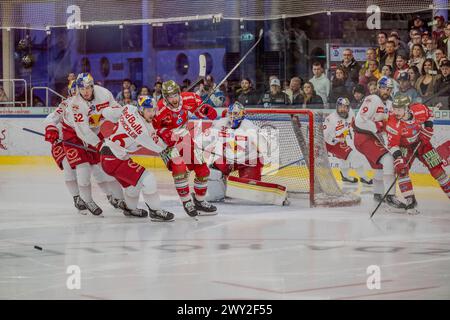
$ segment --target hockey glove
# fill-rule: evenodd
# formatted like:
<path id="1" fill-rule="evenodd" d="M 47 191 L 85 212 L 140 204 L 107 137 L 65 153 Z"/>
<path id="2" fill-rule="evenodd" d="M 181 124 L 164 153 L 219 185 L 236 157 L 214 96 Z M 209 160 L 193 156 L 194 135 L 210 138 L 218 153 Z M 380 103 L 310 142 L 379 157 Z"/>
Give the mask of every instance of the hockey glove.
<path id="1" fill-rule="evenodd" d="M 394 160 L 394 168 L 397 175 L 400 176 L 406 175 L 408 172 L 408 167 L 405 160 L 402 155 L 401 153 L 402 152 L 398 150 L 393 154 Z"/>
<path id="2" fill-rule="evenodd" d="M 45 141 L 49 142 L 52 144 L 57 140 L 59 139 L 59 133 L 58 129 L 54 126 L 52 125 L 48 125 L 45 130 Z"/>
<path id="3" fill-rule="evenodd" d="M 217 116 L 217 112 L 212 106 L 208 104 L 205 104 L 200 108 L 199 113 L 211 120 L 215 120 Z"/>
<path id="4" fill-rule="evenodd" d="M 419 136 L 419 137 L 423 144 L 427 144 L 431 142 L 430 141 L 432 137 L 434 132 L 431 121 L 426 121 L 420 131 Z M 428 123 L 429 122 L 431 123 Z"/>
<path id="5" fill-rule="evenodd" d="M 159 129 L 157 133 L 160 138 L 161 136 L 161 138 L 168 147 L 173 147 L 176 143 L 177 142 L 175 138 L 172 133 L 172 131 L 166 128 L 164 128 L 160 130 Z"/>

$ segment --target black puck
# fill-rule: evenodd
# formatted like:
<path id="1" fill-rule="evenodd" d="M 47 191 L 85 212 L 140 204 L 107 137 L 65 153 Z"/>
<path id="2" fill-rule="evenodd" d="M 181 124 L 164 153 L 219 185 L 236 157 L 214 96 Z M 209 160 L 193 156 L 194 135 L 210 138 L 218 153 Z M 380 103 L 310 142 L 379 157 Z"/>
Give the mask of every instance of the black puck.
<path id="1" fill-rule="evenodd" d="M 35 249 L 40 250 L 42 251 L 42 247 L 38 246 L 34 246 Z"/>

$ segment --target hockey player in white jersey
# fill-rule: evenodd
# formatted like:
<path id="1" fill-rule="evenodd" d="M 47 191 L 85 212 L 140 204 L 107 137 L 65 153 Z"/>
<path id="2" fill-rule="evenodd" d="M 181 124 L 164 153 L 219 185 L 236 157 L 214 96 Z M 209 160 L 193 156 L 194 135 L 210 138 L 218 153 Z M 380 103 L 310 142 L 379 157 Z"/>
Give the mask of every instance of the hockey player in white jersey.
<path id="1" fill-rule="evenodd" d="M 385 125 L 389 114 L 392 110 L 392 101 L 389 100 L 394 85 L 391 78 L 383 77 L 378 82 L 378 94 L 369 95 L 365 98 L 355 119 L 354 129 L 355 133 L 354 144 L 357 150 L 365 156 L 374 171 L 374 200 L 380 202 L 387 188 L 388 189 L 395 180 L 394 169 L 394 160 L 386 145 L 387 145 L 385 130 Z M 392 187 L 385 199 L 385 203 L 392 208 L 399 209 L 403 212 L 406 207 L 404 203 L 398 200 L 395 195 L 395 188 Z"/>
<path id="2" fill-rule="evenodd" d="M 356 116 L 350 106 L 350 102 L 346 97 L 341 97 L 337 99 L 335 111 L 327 116 L 324 122 L 324 138 L 327 151 L 337 158 L 339 161 L 340 174 L 343 182 L 347 182 L 354 183 L 358 182 L 358 178 L 350 177 L 348 173 L 350 166 L 358 172 L 360 182 L 364 185 L 371 185 L 373 184 L 372 180 L 367 177 L 365 165 L 366 161 L 360 153 L 352 148 L 347 141 L 352 138 L 351 130 Z"/>
<path id="3" fill-rule="evenodd" d="M 117 179 L 124 189 L 125 201 L 126 206 L 122 208 L 125 214 L 140 217 L 146 217 L 149 215 L 153 221 L 173 221 L 174 215 L 166 210 L 162 210 L 160 204 L 160 199 L 157 189 L 157 185 L 155 176 L 140 165 L 131 159 L 129 154 L 136 151 L 142 147 L 155 152 L 159 153 L 164 150 L 167 146 L 157 135 L 151 123 L 153 118 L 156 113 L 152 99 L 148 96 L 140 96 L 137 107 L 130 105 L 125 106 L 111 136 L 106 139 L 101 150 L 101 164 L 104 171 Z M 137 208 L 139 197 L 141 191 L 149 212 Z"/>
<path id="4" fill-rule="evenodd" d="M 70 167 L 69 163 L 65 154 L 62 142 L 58 142 L 58 139 L 62 138 L 62 128 L 61 124 L 63 116 L 63 113 L 67 106 L 67 101 L 76 94 L 76 84 L 74 79 L 69 83 L 68 90 L 68 98 L 62 101 L 55 110 L 46 117 L 44 121 L 45 129 L 45 141 L 46 141 L 52 144 L 51 151 L 52 155 L 57 165 L 64 173 L 64 177 L 66 186 L 73 198 L 75 207 L 79 210 L 87 210 L 86 206 L 83 200 L 80 198 L 78 185 L 76 177 L 76 171 Z"/>
<path id="5" fill-rule="evenodd" d="M 207 145 L 206 150 L 212 151 L 213 158 L 211 162 L 207 197 L 207 201 L 222 201 L 227 197 L 253 201 L 263 204 L 273 204 L 282 205 L 287 204 L 287 192 L 285 187 L 277 184 L 262 182 L 262 172 L 265 162 L 268 162 L 268 135 L 262 130 L 245 117 L 245 108 L 241 103 L 235 102 L 228 107 L 228 111 L 223 118 L 214 121 L 213 125 L 203 136 L 203 145 Z M 233 171 L 238 171 L 238 177 L 230 175 Z"/>
<path id="6" fill-rule="evenodd" d="M 62 127 L 63 139 L 67 141 L 75 144 L 87 146 L 92 150 L 97 150 L 100 148 L 103 138 L 100 132 L 100 127 L 106 119 L 112 119 L 117 118 L 117 114 L 121 113 L 122 108 L 114 99 L 110 91 L 102 87 L 95 85 L 92 76 L 88 73 L 80 73 L 76 80 L 77 94 L 67 102 L 67 107 L 63 114 L 63 123 Z M 107 195 L 113 195 L 108 199 L 114 207 L 118 207 L 120 201 L 123 200 L 123 193 L 120 184 L 112 177 L 104 173 L 99 164 L 100 160 L 100 156 L 99 152 L 94 152 L 63 143 L 66 156 L 71 168 L 76 169 L 77 180 L 81 198 L 85 203 L 88 210 L 95 215 L 101 215 L 102 209 L 93 201 L 91 187 L 91 171 L 99 186 Z"/>

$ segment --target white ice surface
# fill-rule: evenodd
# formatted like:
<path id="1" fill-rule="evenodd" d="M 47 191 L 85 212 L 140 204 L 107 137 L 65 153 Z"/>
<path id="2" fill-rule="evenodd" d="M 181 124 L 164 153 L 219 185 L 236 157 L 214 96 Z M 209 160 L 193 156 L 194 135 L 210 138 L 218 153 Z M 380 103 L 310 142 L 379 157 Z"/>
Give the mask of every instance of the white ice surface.
<path id="1" fill-rule="evenodd" d="M 372 221 L 368 216 L 373 204 L 370 194 L 364 194 L 361 206 L 349 208 L 310 208 L 303 200 L 293 200 L 290 207 L 261 206 L 236 202 L 218 205 L 218 216 L 201 217 L 196 221 L 186 215 L 178 201 L 170 175 L 163 171 L 157 171 L 163 206 L 176 214 L 176 221 L 169 223 L 158 223 L 145 219 L 129 218 L 110 206 L 98 187 L 94 185 L 94 198 L 104 210 L 104 218 L 78 214 L 64 185 L 62 173 L 53 166 L 0 166 L 0 299 L 450 299 L 450 203 L 438 187 L 416 188 L 421 215 L 415 216 L 378 212 Z M 66 284 L 69 275 L 65 272 L 71 264 L 81 268 L 81 289 L 68 290 Z M 366 285 L 369 265 L 380 266 L 381 289 L 369 290 Z M 35 245 L 43 247 L 42 251 L 34 249 Z"/>

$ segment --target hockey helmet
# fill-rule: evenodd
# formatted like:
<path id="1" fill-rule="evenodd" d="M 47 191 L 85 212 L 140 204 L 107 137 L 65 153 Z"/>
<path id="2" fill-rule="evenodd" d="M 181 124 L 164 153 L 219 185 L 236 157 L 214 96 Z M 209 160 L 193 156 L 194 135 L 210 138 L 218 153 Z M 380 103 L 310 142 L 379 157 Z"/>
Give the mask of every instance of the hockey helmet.
<path id="1" fill-rule="evenodd" d="M 245 107 L 239 102 L 235 102 L 228 107 L 227 116 L 231 124 L 231 128 L 234 129 L 239 128 L 240 124 L 245 117 L 246 113 L 245 111 Z"/>
<path id="2" fill-rule="evenodd" d="M 179 85 L 174 81 L 172 80 L 168 80 L 162 84 L 162 96 L 166 99 L 170 96 L 176 94 L 180 94 L 181 92 Z"/>
<path id="3" fill-rule="evenodd" d="M 394 88 L 394 84 L 392 79 L 386 76 L 384 76 L 380 78 L 378 82 L 378 88 Z"/>
<path id="4" fill-rule="evenodd" d="M 408 109 L 409 106 L 411 102 L 409 96 L 405 95 L 396 95 L 394 98 L 392 106 L 394 108 L 401 108 Z"/>
<path id="5" fill-rule="evenodd" d="M 339 97 L 336 102 L 336 111 L 339 116 L 345 119 L 349 116 L 348 115 L 350 107 L 350 102 L 348 98 L 344 97 Z M 346 107 L 344 111 L 342 107 Z"/>
<path id="6" fill-rule="evenodd" d="M 150 96 L 144 95 L 138 97 L 138 109 L 141 113 L 145 109 L 149 109 L 154 108 L 153 100 Z"/>
<path id="7" fill-rule="evenodd" d="M 73 96 L 76 92 L 77 87 L 76 84 L 76 80 L 72 80 L 69 82 L 68 89 L 68 94 L 69 96 Z"/>
<path id="8" fill-rule="evenodd" d="M 89 86 L 94 86 L 94 80 L 90 73 L 80 73 L 77 77 L 76 82 L 76 86 L 78 89 L 83 88 L 85 88 Z"/>

